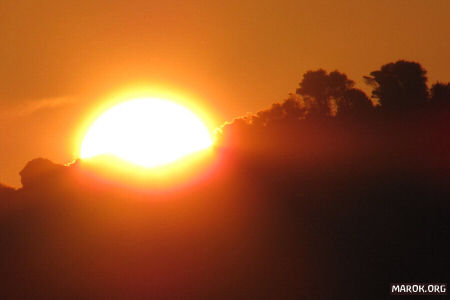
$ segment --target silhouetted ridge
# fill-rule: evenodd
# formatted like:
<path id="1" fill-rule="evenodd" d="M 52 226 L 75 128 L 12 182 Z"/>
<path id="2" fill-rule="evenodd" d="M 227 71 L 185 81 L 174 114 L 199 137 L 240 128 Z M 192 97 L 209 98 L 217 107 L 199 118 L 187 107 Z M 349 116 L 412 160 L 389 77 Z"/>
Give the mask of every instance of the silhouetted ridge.
<path id="1" fill-rule="evenodd" d="M 60 174 L 56 174 L 62 171 L 64 167 L 56 164 L 47 159 L 41 158 L 36 158 L 29 162 L 25 166 L 20 173 L 21 178 L 21 182 L 24 188 L 45 184 L 52 180 L 52 177 Z"/>
<path id="2" fill-rule="evenodd" d="M 41 158 L 30 161 L 21 172 L 23 188 L 14 190 L 0 186 L 2 206 L 0 217 L 0 264 L 2 268 L 0 297 L 6 299 L 349 299 L 384 299 L 388 297 L 390 282 L 449 282 L 450 245 L 448 241 L 450 206 L 450 84 L 436 83 L 428 90 L 425 70 L 416 62 L 399 61 L 385 65 L 368 76 L 377 106 L 343 73 L 318 70 L 305 73 L 296 92 L 289 94 L 288 98 L 256 113 L 237 118 L 221 127 L 214 150 L 217 160 L 213 170 L 204 179 L 183 188 L 158 191 L 139 191 L 94 177 L 82 162 L 63 167 Z"/>

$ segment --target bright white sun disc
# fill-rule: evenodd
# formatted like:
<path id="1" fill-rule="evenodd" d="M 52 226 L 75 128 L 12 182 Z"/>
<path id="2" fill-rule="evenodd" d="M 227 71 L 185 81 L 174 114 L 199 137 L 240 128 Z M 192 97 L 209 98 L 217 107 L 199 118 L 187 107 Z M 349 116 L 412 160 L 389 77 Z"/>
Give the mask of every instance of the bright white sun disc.
<path id="1" fill-rule="evenodd" d="M 211 135 L 203 122 L 192 112 L 186 108 L 173 102 L 156 98 L 144 98 L 124 102 L 112 107 L 100 116 L 90 127 L 82 142 L 80 153 L 81 158 L 86 159 L 101 155 L 110 155 L 134 164 L 145 167 L 156 167 L 170 163 L 190 154 L 206 149 L 212 145 Z"/>

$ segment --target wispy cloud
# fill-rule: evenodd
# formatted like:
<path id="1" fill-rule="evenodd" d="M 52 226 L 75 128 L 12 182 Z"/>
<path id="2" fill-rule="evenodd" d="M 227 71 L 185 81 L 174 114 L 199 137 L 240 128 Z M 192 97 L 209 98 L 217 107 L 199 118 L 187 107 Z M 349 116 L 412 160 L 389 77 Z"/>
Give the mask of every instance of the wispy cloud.
<path id="1" fill-rule="evenodd" d="M 20 117 L 30 115 L 42 110 L 51 109 L 57 108 L 68 104 L 74 101 L 74 97 L 55 97 L 51 98 L 46 98 L 35 100 L 23 101 L 19 103 L 13 104 L 8 104 L 0 105 L 0 118 L 15 117 Z"/>

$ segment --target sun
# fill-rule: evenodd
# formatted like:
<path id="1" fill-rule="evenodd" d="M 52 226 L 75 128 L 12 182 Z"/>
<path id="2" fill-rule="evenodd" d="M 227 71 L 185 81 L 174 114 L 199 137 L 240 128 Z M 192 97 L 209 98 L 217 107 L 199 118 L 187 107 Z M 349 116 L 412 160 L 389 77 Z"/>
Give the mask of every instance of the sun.
<path id="1" fill-rule="evenodd" d="M 158 98 L 139 98 L 120 103 L 110 108 L 100 115 L 89 128 L 81 143 L 80 156 L 83 160 L 100 156 L 111 156 L 135 165 L 146 168 L 155 168 L 169 164 L 186 156 L 208 148 L 213 144 L 212 139 L 209 131 L 205 124 L 191 111 L 187 108 L 174 102 Z"/>

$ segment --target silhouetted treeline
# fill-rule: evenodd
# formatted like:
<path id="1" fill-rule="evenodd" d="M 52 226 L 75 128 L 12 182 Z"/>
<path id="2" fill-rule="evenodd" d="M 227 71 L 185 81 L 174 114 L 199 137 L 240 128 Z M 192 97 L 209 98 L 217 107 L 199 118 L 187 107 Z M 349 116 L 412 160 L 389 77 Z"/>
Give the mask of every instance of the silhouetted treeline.
<path id="1" fill-rule="evenodd" d="M 288 100 L 273 104 L 270 108 L 238 118 L 224 125 L 218 135 L 219 144 L 226 147 L 259 152 L 277 153 L 275 149 L 297 153 L 312 151 L 318 154 L 322 151 L 329 151 L 335 156 L 339 150 L 349 153 L 355 150 L 351 155 L 368 155 L 372 150 L 390 153 L 394 153 L 397 146 L 411 147 L 404 151 L 406 156 L 416 155 L 422 147 L 414 147 L 423 142 L 425 130 L 430 144 L 425 145 L 431 150 L 442 152 L 439 145 L 433 145 L 440 139 L 446 140 L 446 128 L 450 113 L 450 83 L 435 83 L 428 89 L 426 73 L 421 64 L 401 60 L 386 65 L 364 77 L 365 81 L 372 87 L 372 100 L 361 90 L 354 87 L 354 82 L 343 73 L 336 71 L 328 73 L 324 70 L 309 71 L 304 74 L 296 93 L 289 94 Z M 326 159 L 326 156 L 313 154 L 318 158 Z M 345 151 L 338 145 L 351 147 Z M 378 138 L 387 139 L 383 141 L 373 140 Z M 380 143 L 385 143 L 385 147 L 380 147 Z"/>
<path id="2" fill-rule="evenodd" d="M 0 218 L 0 256 L 2 268 L 2 299 L 328 299 L 384 299 L 389 297 L 389 283 L 400 282 L 449 282 L 450 250 L 449 236 L 450 228 L 450 84 L 437 83 L 428 88 L 425 70 L 417 62 L 397 61 L 383 66 L 366 77 L 366 81 L 373 87 L 372 100 L 343 73 L 320 70 L 305 73 L 296 91 L 286 100 L 254 114 L 235 119 L 221 128 L 215 150 L 218 164 L 206 178 L 183 188 L 154 191 L 138 190 L 114 184 L 92 175 L 82 160 L 68 166 L 60 166 L 41 158 L 30 161 L 20 173 L 23 187 L 17 190 L 0 186 L 1 207 Z"/>

